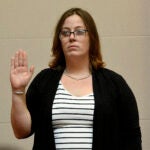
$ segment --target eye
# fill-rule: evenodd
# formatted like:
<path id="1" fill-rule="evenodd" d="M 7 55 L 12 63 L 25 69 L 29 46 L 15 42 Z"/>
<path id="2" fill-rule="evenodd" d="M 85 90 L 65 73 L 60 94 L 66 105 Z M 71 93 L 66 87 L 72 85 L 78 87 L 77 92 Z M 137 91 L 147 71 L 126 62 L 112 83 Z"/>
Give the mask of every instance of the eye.
<path id="1" fill-rule="evenodd" d="M 80 35 L 78 36 L 83 35 L 84 35 L 86 31 L 86 30 L 79 29 L 81 30 L 77 30 L 75 31 L 76 35 Z"/>
<path id="2" fill-rule="evenodd" d="M 61 31 L 61 35 L 65 37 L 70 36 L 70 31 Z"/>

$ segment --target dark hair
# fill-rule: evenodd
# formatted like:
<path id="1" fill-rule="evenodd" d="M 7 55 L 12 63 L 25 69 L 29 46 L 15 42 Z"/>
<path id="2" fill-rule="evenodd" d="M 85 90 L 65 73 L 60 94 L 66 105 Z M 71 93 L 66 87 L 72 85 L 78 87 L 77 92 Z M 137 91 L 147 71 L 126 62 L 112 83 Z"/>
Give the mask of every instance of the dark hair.
<path id="1" fill-rule="evenodd" d="M 66 64 L 65 59 L 62 48 L 60 39 L 59 38 L 59 34 L 63 25 L 64 22 L 66 18 L 75 14 L 79 16 L 80 16 L 84 23 L 88 31 L 90 43 L 89 56 L 90 63 L 93 68 L 96 69 L 101 68 L 99 67 L 104 67 L 104 63 L 102 59 L 102 55 L 101 52 L 99 36 L 97 30 L 95 23 L 91 15 L 86 11 L 80 8 L 72 8 L 64 12 L 64 13 L 59 20 L 55 29 L 54 37 L 53 41 L 52 50 L 52 55 L 53 59 L 49 62 L 49 66 L 52 68 L 58 68 L 56 67 L 64 68 Z"/>

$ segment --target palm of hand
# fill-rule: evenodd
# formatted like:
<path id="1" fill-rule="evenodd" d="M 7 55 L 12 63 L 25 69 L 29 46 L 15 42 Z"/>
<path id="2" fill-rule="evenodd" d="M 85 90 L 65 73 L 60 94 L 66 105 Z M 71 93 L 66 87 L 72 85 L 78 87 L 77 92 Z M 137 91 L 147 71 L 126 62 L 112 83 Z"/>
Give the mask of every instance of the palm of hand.
<path id="1" fill-rule="evenodd" d="M 16 51 L 15 57 L 12 58 L 11 63 L 10 81 L 11 83 L 12 89 L 25 89 L 25 88 L 29 82 L 32 76 L 34 69 L 33 67 L 30 67 L 30 69 L 28 69 L 27 61 L 27 57 L 25 52 L 23 51 L 18 51 L 17 53 Z"/>
<path id="2" fill-rule="evenodd" d="M 23 67 L 19 67 L 15 69 L 11 72 L 10 80 L 11 79 L 12 86 L 14 89 L 18 89 L 23 87 L 24 89 L 28 83 L 29 82 L 31 77 L 31 73 L 29 72 L 27 68 Z"/>

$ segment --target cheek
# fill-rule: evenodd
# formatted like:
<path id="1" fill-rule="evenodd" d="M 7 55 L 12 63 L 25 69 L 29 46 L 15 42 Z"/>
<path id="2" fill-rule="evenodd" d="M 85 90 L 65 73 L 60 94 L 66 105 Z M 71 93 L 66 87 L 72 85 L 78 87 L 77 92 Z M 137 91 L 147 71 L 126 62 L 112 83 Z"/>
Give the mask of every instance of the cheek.
<path id="1" fill-rule="evenodd" d="M 88 38 L 83 42 L 84 44 L 83 45 L 85 49 L 89 50 L 90 46 L 89 38 Z"/>
<path id="2" fill-rule="evenodd" d="M 61 43 L 61 44 L 63 51 L 66 47 L 66 43 L 62 42 Z"/>

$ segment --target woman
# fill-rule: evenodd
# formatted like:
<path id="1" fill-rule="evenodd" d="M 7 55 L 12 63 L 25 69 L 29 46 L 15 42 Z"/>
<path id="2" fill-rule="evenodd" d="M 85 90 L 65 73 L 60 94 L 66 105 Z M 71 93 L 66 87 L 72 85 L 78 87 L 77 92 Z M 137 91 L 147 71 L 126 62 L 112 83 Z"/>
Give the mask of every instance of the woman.
<path id="1" fill-rule="evenodd" d="M 34 72 L 34 67 L 28 68 L 27 57 L 26 51 L 19 50 L 11 60 L 11 69 L 10 78 L 12 89 L 12 106 L 11 117 L 14 133 L 17 138 L 26 138 L 34 133 L 34 141 L 33 150 L 72 150 L 74 149 L 79 150 L 83 149 L 90 150 L 141 150 L 141 133 L 139 123 L 139 119 L 138 110 L 135 98 L 131 90 L 124 79 L 118 74 L 108 69 L 104 68 L 104 63 L 102 59 L 100 48 L 99 38 L 94 21 L 90 14 L 85 10 L 78 8 L 73 8 L 66 11 L 61 17 L 56 27 L 52 49 L 53 60 L 49 64 L 49 68 L 41 71 L 33 80 L 25 95 L 25 90 Z"/>

